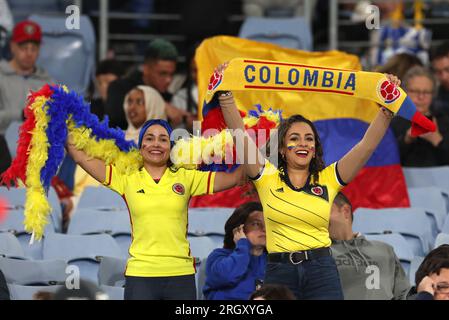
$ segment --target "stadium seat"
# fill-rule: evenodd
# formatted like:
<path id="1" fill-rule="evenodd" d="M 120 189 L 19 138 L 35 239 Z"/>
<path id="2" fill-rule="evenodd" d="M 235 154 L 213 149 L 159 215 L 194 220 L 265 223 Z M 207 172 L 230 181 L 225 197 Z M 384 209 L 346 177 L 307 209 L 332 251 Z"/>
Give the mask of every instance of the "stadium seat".
<path id="1" fill-rule="evenodd" d="M 415 286 L 415 276 L 416 272 L 424 259 L 424 257 L 419 256 L 415 256 L 411 263 L 410 268 L 409 274 L 409 278 L 411 286 Z"/>
<path id="2" fill-rule="evenodd" d="M 446 233 L 449 234 L 449 214 L 446 218 L 445 222 L 441 230 L 442 233 Z"/>
<path id="3" fill-rule="evenodd" d="M 52 15 L 40 15 L 36 14 L 29 17 L 29 19 L 38 23 L 42 29 L 42 43 L 37 64 L 45 68 L 52 78 L 58 83 L 65 84 L 71 89 L 83 96 L 87 94 L 88 87 L 94 75 L 95 61 L 95 33 L 90 19 L 85 15 L 80 15 L 79 28 L 70 29 L 66 27 L 67 15 L 56 16 Z"/>
<path id="4" fill-rule="evenodd" d="M 403 170 L 407 185 L 409 188 L 414 187 L 438 187 L 449 191 L 449 166 L 440 166 L 438 167 L 417 168 L 413 167 L 404 167 Z"/>
<path id="5" fill-rule="evenodd" d="M 412 249 L 407 241 L 401 234 L 397 233 L 392 233 L 390 234 L 374 234 L 366 235 L 366 238 L 371 241 L 373 240 L 383 242 L 388 244 L 392 246 L 396 255 L 400 261 L 404 269 L 407 274 L 409 273 L 411 261 L 413 260 L 414 256 Z"/>
<path id="6" fill-rule="evenodd" d="M 78 204 L 78 208 L 94 208 L 106 210 L 123 210 L 127 209 L 126 204 L 122 197 L 113 191 L 103 186 L 99 187 L 94 187 L 90 186 L 85 188 L 81 196 Z"/>
<path id="7" fill-rule="evenodd" d="M 190 245 L 191 255 L 196 258 L 198 258 L 202 261 L 203 259 L 207 258 L 212 251 L 217 248 L 216 243 L 207 236 L 189 236 L 188 238 Z"/>
<path id="8" fill-rule="evenodd" d="M 76 265 L 79 269 L 81 278 L 98 284 L 98 269 L 100 260 L 102 256 L 121 257 L 120 249 L 112 237 L 108 234 L 88 235 L 67 235 L 54 233 L 47 236 L 44 241 L 43 254 L 43 259 L 64 259 L 69 265 Z"/>
<path id="9" fill-rule="evenodd" d="M 435 224 L 433 227 L 433 232 L 437 231 L 435 235 L 442 230 L 443 225 L 447 215 L 446 202 L 440 188 L 434 187 L 422 187 L 418 188 L 409 188 L 408 190 L 410 202 L 412 207 L 423 208 L 425 209 L 428 215 L 432 216 Z"/>
<path id="10" fill-rule="evenodd" d="M 119 234 L 130 234 L 131 232 L 130 220 L 128 211 L 110 211 L 98 210 L 94 208 L 80 208 L 75 211 L 71 218 L 67 233 L 70 234 L 84 234 L 107 233 L 113 236 Z"/>
<path id="11" fill-rule="evenodd" d="M 197 267 L 196 279 L 197 291 L 197 300 L 205 300 L 205 298 L 202 290 L 203 290 L 204 285 L 206 280 L 206 268 L 207 258 L 203 258 L 205 259 L 202 259 Z"/>
<path id="12" fill-rule="evenodd" d="M 54 188 L 50 186 L 48 193 L 48 200 L 52 208 L 51 217 L 51 221 L 53 225 L 56 232 L 62 232 L 62 207 L 56 192 Z"/>
<path id="13" fill-rule="evenodd" d="M 15 188 L 13 187 L 9 189 L 3 186 L 0 186 L 0 196 L 5 199 L 7 200 L 9 210 L 10 209 L 23 209 L 26 197 L 26 189 L 24 188 Z"/>
<path id="14" fill-rule="evenodd" d="M 132 237 L 131 234 L 128 234 L 123 233 L 119 234 L 113 235 L 113 237 L 117 244 L 120 248 L 122 255 L 123 258 L 127 259 L 129 256 L 129 249 L 132 241 Z"/>
<path id="15" fill-rule="evenodd" d="M 33 300 L 33 295 L 39 292 L 46 292 L 55 293 L 55 292 L 63 287 L 62 285 L 40 286 L 25 286 L 13 284 L 8 284 L 8 287 L 10 292 L 11 300 Z"/>
<path id="16" fill-rule="evenodd" d="M 232 213 L 236 209 L 232 208 L 189 208 L 189 216 L 188 231 L 189 235 L 195 235 L 199 236 L 204 235 L 224 235 L 224 226 L 227 220 Z"/>
<path id="17" fill-rule="evenodd" d="M 443 233 L 439 233 L 441 234 L 438 234 L 435 241 L 434 248 L 436 248 L 443 244 L 449 244 L 449 234 Z"/>
<path id="18" fill-rule="evenodd" d="M 113 286 L 123 287 L 125 283 L 125 279 L 124 275 L 126 267 L 127 261 L 128 260 L 124 259 L 113 257 L 104 256 L 101 259 L 98 272 L 98 282 L 100 285 Z"/>
<path id="19" fill-rule="evenodd" d="M 19 136 L 19 129 L 22 124 L 22 122 L 16 121 L 12 121 L 9 125 L 5 132 L 5 139 L 12 159 L 16 158 L 16 153 L 17 143 Z"/>
<path id="20" fill-rule="evenodd" d="M 5 276 L 7 283 L 22 285 L 48 285 L 63 284 L 67 277 L 66 271 L 67 265 L 64 260 L 43 260 L 37 261 L 0 258 L 0 268 Z"/>
<path id="21" fill-rule="evenodd" d="M 26 188 L 12 188 L 0 187 L 0 196 L 7 200 L 9 209 L 23 210 L 25 205 L 26 197 Z M 51 216 L 50 221 L 52 225 L 52 229 L 60 232 L 62 227 L 62 212 L 60 203 L 55 190 L 50 187 L 48 195 L 48 200 L 52 208 Z"/>
<path id="22" fill-rule="evenodd" d="M 397 232 L 404 236 L 412 248 L 414 255 L 422 256 L 427 253 L 433 243 L 431 225 L 426 213 L 423 209 L 415 208 L 400 208 L 376 209 L 358 208 L 354 213 L 353 229 L 364 234 L 377 234 Z"/>
<path id="23" fill-rule="evenodd" d="M 14 234 L 13 234 L 9 232 L 0 232 L 0 257 L 5 257 L 19 259 L 26 259 L 24 251 L 19 241 Z"/>
<path id="24" fill-rule="evenodd" d="M 213 235 L 208 235 L 208 236 L 213 242 L 216 248 L 222 248 L 224 243 L 224 235 L 215 235 L 211 234 Z"/>
<path id="25" fill-rule="evenodd" d="M 311 31 L 305 19 L 301 17 L 287 18 L 248 17 L 247 17 L 240 28 L 239 37 L 261 42 L 266 42 L 278 45 L 283 47 L 302 50 L 311 51 L 313 45 Z"/>
<path id="26" fill-rule="evenodd" d="M 0 231 L 8 231 L 12 233 L 16 236 L 20 243 L 25 254 L 25 257 L 32 259 L 42 259 L 42 247 L 43 245 L 42 241 L 34 241 L 33 244 L 30 244 L 31 235 L 26 231 L 25 231 L 23 223 L 24 219 L 23 209 L 15 209 L 13 210 L 9 210 L 6 220 L 0 224 Z M 50 233 L 54 233 L 53 223 L 48 223 L 45 228 L 44 238 Z"/>
<path id="27" fill-rule="evenodd" d="M 100 288 L 103 292 L 107 294 L 109 298 L 109 300 L 124 300 L 124 288 L 122 287 L 118 287 L 102 285 L 101 284 Z"/>
<path id="28" fill-rule="evenodd" d="M 63 14 L 65 10 L 64 1 L 58 0 L 44 0 L 40 1 L 30 0 L 16 0 L 12 1 L 8 1 L 11 11 L 14 17 L 14 21 L 17 22 L 27 19 L 27 17 L 30 13 L 41 12 L 50 12 L 55 13 L 59 12 Z"/>

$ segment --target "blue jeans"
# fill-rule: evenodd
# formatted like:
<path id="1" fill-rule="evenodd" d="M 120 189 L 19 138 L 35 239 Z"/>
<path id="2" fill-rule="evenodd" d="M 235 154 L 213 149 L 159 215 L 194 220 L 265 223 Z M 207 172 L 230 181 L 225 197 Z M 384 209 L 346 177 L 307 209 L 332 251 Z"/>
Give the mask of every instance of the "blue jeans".
<path id="1" fill-rule="evenodd" d="M 295 295 L 300 300 L 343 300 L 343 294 L 339 275 L 335 261 L 332 256 L 326 256 L 304 261 L 296 265 L 289 262 L 267 263 L 265 279 L 263 284 L 282 284 L 287 286 Z"/>

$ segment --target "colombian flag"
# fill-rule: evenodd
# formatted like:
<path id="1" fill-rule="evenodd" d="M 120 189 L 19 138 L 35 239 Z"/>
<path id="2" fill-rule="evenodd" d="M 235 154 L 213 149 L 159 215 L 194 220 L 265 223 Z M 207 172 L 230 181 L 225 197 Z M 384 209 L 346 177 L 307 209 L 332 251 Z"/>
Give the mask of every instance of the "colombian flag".
<path id="1" fill-rule="evenodd" d="M 270 108 L 282 110 L 283 117 L 288 117 L 294 114 L 300 114 L 315 122 L 324 148 L 324 158 L 326 165 L 338 160 L 354 146 L 363 136 L 370 123 L 378 112 L 378 105 L 370 101 L 343 95 L 332 95 L 315 92 L 278 92 L 254 90 L 255 91 L 234 92 L 234 97 L 239 108 L 243 111 L 254 109 L 254 105 L 260 104 L 264 110 Z M 280 61 L 287 61 L 300 64 L 359 71 L 361 67 L 358 57 L 338 51 L 318 52 L 307 52 L 279 47 L 275 45 L 226 36 L 220 36 L 206 39 L 197 50 L 195 58 L 198 69 L 199 101 L 205 101 L 210 77 L 217 65 L 235 58 L 247 58 Z M 374 208 L 391 207 L 406 207 L 410 205 L 395 138 L 390 129 L 360 174 L 342 191 L 349 197 L 355 208 L 362 206 Z M 255 200 L 255 196 L 247 188 L 242 191 L 239 187 L 213 196 L 205 196 L 192 199 L 191 206 L 228 206 L 233 207 L 250 200 Z M 241 193 L 248 193 L 252 195 L 245 199 Z"/>

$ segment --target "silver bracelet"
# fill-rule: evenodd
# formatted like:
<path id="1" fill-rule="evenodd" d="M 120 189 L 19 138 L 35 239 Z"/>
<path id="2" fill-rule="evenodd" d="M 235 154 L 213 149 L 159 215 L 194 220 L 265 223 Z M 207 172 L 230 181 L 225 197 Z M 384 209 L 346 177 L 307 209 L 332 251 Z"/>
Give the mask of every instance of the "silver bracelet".
<path id="1" fill-rule="evenodd" d="M 233 95 L 232 94 L 232 92 L 230 91 L 222 91 L 220 94 L 221 97 L 225 97 Z"/>

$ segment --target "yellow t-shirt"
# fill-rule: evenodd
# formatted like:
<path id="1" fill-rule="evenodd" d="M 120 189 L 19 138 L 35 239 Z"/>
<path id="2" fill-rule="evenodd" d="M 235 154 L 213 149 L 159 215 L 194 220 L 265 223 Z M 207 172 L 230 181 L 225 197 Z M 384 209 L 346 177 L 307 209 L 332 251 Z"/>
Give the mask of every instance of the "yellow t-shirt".
<path id="1" fill-rule="evenodd" d="M 286 252 L 308 250 L 323 247 L 329 247 L 331 243 L 328 230 L 331 207 L 336 194 L 345 185 L 338 176 L 335 162 L 319 172 L 319 180 L 317 184 L 311 185 L 308 180 L 303 188 L 295 190 L 280 178 L 279 171 L 274 165 L 267 161 L 260 176 L 253 181 L 263 206 L 263 210 L 266 228 L 267 244 L 268 253 L 281 252 Z"/>
<path id="2" fill-rule="evenodd" d="M 106 166 L 106 176 L 105 185 L 122 196 L 127 204 L 130 215 L 132 234 L 132 241 L 129 252 L 130 256 L 125 273 L 128 276 L 153 277 L 188 275 L 195 273 L 194 260 L 190 253 L 189 244 L 187 238 L 188 212 L 188 204 L 192 195 L 212 194 L 215 176 L 215 172 L 204 172 L 196 170 L 187 170 L 182 168 L 174 172 L 167 169 L 158 183 L 154 181 L 150 174 L 143 168 L 139 171 L 131 175 L 120 175 L 114 166 Z"/>

